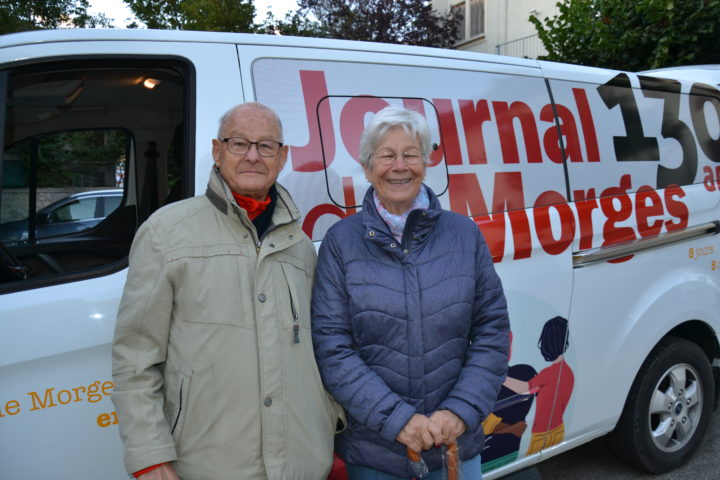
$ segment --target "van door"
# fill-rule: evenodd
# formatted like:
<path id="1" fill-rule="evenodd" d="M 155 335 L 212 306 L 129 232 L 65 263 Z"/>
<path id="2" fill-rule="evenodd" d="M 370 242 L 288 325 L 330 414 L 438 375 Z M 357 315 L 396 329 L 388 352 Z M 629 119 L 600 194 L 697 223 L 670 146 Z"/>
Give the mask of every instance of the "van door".
<path id="1" fill-rule="evenodd" d="M 284 52 L 263 50 L 263 57 L 249 65 L 257 99 L 278 111 L 284 124 L 286 141 L 290 144 L 290 160 L 281 181 L 287 183 L 303 213 L 305 232 L 318 242 L 332 223 L 355 212 L 368 185 L 356 160 L 359 137 L 370 115 L 390 103 L 420 110 L 428 119 L 439 147 L 432 155 L 427 179 L 439 195 L 444 207 L 472 218 L 483 231 L 503 282 L 509 306 L 513 337 L 510 376 L 515 380 L 502 389 L 497 406 L 484 425 L 487 436 L 486 448 L 482 455 L 484 472 L 496 469 L 527 455 L 534 431 L 546 432 L 559 375 L 556 370 L 536 379 L 556 358 L 545 358 L 538 344 L 548 320 L 568 318 L 572 285 L 571 246 L 576 227 L 567 199 L 562 152 L 551 99 L 543 79 L 531 61 L 507 64 L 350 51 L 324 52 L 322 61 L 316 52 L 293 51 L 294 59 L 283 59 Z M 542 394 L 543 411 L 535 412 Z M 241 65 L 247 49 L 240 47 Z M 545 447 L 543 439 L 533 452 Z"/>
<path id="2" fill-rule="evenodd" d="M 3 108 L 0 207 L 0 242 L 5 253 L 0 261 L 0 383 L 0 428 L 3 440 L 0 458 L 3 478 L 77 478 L 79 471 L 96 478 L 127 479 L 122 460 L 122 447 L 117 429 L 118 419 L 108 395 L 112 392 L 110 348 L 118 305 L 126 274 L 127 256 L 136 228 L 155 208 L 191 193 L 194 167 L 189 161 L 191 116 L 190 93 L 194 90 L 192 68 L 187 60 L 160 55 L 85 55 L 91 48 L 89 43 L 77 42 L 62 46 L 55 44 L 0 49 L 0 74 L 4 77 Z M 52 49 L 60 48 L 62 55 L 52 58 Z M 155 90 L 142 85 L 153 78 Z"/>
<path id="3" fill-rule="evenodd" d="M 576 399 L 569 409 L 569 437 L 613 430 L 644 362 L 653 360 L 651 352 L 664 336 L 675 330 L 679 336 L 698 338 L 704 322 L 718 320 L 715 258 L 718 250 L 717 227 L 719 198 L 716 187 L 720 109 L 719 92 L 714 86 L 583 67 L 543 64 L 557 104 L 567 107 L 565 115 L 581 119 L 576 126 L 585 142 L 567 145 L 567 162 L 571 195 L 578 222 L 578 235 L 573 243 L 574 267 L 574 295 L 570 316 L 571 348 L 575 350 Z M 677 423 L 667 412 L 667 399 L 677 399 L 689 385 L 701 392 L 697 377 L 683 371 L 687 359 L 677 356 L 677 373 L 669 371 L 664 381 L 673 380 L 669 387 L 656 381 L 658 392 L 641 392 L 641 398 L 652 398 L 653 405 L 645 405 L 644 418 L 651 421 L 646 433 L 660 446 L 660 456 L 671 456 L 689 443 L 698 415 Z"/>

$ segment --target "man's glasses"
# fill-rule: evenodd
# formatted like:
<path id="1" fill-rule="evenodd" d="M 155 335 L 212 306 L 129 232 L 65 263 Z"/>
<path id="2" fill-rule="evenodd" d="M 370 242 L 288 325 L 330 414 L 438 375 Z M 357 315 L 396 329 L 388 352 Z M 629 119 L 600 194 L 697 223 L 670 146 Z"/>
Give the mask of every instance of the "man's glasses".
<path id="1" fill-rule="evenodd" d="M 255 142 L 250 141 L 242 137 L 227 137 L 218 139 L 225 143 L 229 152 L 236 155 L 244 155 L 248 153 L 253 144 L 255 145 L 260 156 L 267 157 L 272 157 L 277 155 L 283 143 L 270 140 L 263 140 Z"/>
<path id="2" fill-rule="evenodd" d="M 424 154 L 420 149 L 413 148 L 399 154 L 406 165 L 417 165 L 423 160 Z M 383 149 L 374 153 L 374 158 L 378 160 L 381 164 L 386 166 L 392 164 L 398 155 L 395 151 L 388 149 Z"/>

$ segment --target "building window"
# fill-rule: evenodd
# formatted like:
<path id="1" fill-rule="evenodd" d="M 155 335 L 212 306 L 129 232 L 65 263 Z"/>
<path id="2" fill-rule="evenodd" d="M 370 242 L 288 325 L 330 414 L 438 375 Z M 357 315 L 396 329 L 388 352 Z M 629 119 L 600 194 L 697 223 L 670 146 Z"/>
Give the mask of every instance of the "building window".
<path id="1" fill-rule="evenodd" d="M 470 37 L 473 37 L 484 34 L 484 6 L 485 0 L 470 0 L 469 5 L 469 15 L 470 23 L 469 27 L 470 31 Z"/>
<path id="2" fill-rule="evenodd" d="M 452 12 L 459 12 L 460 20 L 457 33 L 456 42 L 459 43 L 480 36 L 484 35 L 485 31 L 484 27 L 485 11 L 485 0 L 467 0 L 451 5 Z"/>

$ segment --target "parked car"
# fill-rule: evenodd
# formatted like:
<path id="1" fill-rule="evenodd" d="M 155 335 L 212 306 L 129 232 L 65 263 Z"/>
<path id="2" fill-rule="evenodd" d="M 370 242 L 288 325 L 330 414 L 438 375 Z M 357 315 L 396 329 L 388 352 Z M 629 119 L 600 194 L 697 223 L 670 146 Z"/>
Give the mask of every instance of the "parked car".
<path id="1" fill-rule="evenodd" d="M 35 239 L 42 239 L 59 235 L 64 235 L 90 229 L 99 223 L 121 204 L 123 196 L 123 189 L 111 189 L 82 192 L 70 195 L 52 203 L 39 210 L 36 215 L 35 228 Z M 29 240 L 29 218 L 24 219 L 0 224 L 0 241 L 9 244 Z"/>

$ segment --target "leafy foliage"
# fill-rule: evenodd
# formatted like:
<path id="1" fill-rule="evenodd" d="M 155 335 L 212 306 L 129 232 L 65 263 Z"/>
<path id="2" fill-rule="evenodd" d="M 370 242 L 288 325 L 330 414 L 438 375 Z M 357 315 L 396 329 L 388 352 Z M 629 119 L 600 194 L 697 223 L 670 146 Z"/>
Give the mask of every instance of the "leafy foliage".
<path id="1" fill-rule="evenodd" d="M 529 20 L 534 24 L 540 39 L 549 53 L 541 59 L 632 71 L 681 65 L 720 63 L 720 49 L 716 48 L 720 30 L 720 0 L 638 0 L 631 2 L 623 0 L 566 0 L 557 4 L 560 14 L 542 21 L 532 16 Z"/>
<path id="2" fill-rule="evenodd" d="M 425 0 L 298 0 L 299 9 L 282 19 L 276 19 L 271 13 L 261 26 L 254 23 L 255 7 L 252 0 L 123 0 L 137 18 L 150 29 L 194 30 L 261 33 L 332 38 L 441 47 L 450 47 L 455 43 L 458 25 L 461 20 L 457 12 L 440 13 L 432 9 L 431 1 Z M 90 16 L 87 12 L 90 0 L 0 0 L 0 33 L 46 28 L 112 26 L 104 15 Z M 138 28 L 134 22 L 127 27 Z"/>
<path id="3" fill-rule="evenodd" d="M 92 16 L 87 13 L 89 6 L 88 0 L 0 0 L 0 34 L 4 34 L 30 30 L 70 27 L 87 28 L 106 26 L 111 26 L 111 22 L 104 15 Z"/>
<path id="4" fill-rule="evenodd" d="M 273 14 L 269 12 L 266 19 L 263 24 L 259 25 L 256 30 L 257 33 L 276 34 L 290 36 L 301 36 L 306 37 L 327 38 L 329 35 L 320 23 L 309 18 L 307 12 L 296 11 L 287 13 L 284 19 L 276 19 Z"/>
<path id="5" fill-rule="evenodd" d="M 253 21 L 255 12 L 255 8 L 251 0 L 124 0 L 138 19 L 142 21 L 149 29 L 169 29 L 238 32 L 252 32 L 256 29 Z"/>
<path id="6" fill-rule="evenodd" d="M 128 132 L 118 129 L 101 129 L 60 132 L 22 141 L 7 149 L 5 155 L 10 161 L 12 178 L 6 181 L 4 186 L 25 187 L 30 183 L 29 173 L 33 148 L 37 148 L 38 164 L 38 188 L 69 187 L 98 187 L 114 185 L 115 173 L 117 168 L 124 163 L 129 143 Z"/>
<path id="7" fill-rule="evenodd" d="M 263 30 L 269 33 L 276 32 L 283 34 L 320 36 L 330 38 L 440 47 L 451 47 L 455 42 L 460 18 L 457 12 L 440 13 L 432 9 L 431 1 L 424 0 L 298 0 L 299 9 L 295 14 L 286 16 L 284 21 L 271 19 L 263 25 Z"/>

